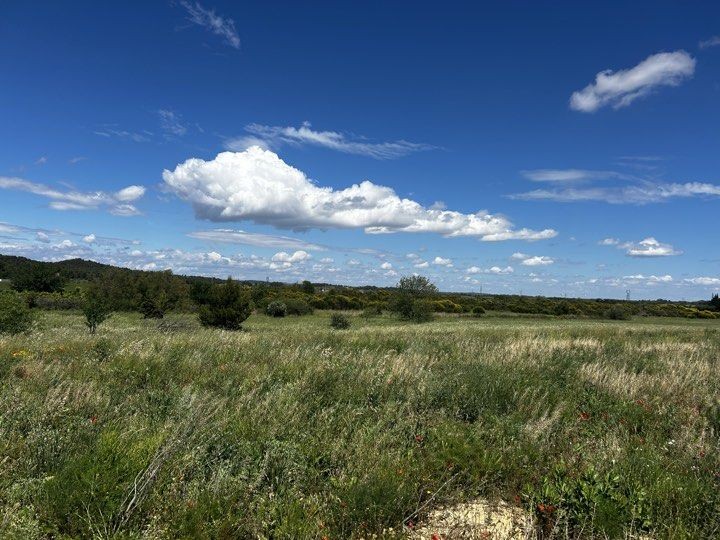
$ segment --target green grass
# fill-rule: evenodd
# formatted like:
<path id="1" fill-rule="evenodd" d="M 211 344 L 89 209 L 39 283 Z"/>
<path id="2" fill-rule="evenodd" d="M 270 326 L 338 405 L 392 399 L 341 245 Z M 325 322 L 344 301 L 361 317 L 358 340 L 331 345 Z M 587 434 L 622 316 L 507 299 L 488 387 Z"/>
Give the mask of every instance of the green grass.
<path id="1" fill-rule="evenodd" d="M 421 522 L 432 507 L 483 498 L 519 504 L 538 517 L 539 534 L 554 527 L 560 536 L 622 537 L 635 530 L 656 538 L 712 538 L 720 534 L 720 321 L 659 319 L 624 322 L 500 317 L 441 317 L 429 324 L 402 323 L 388 317 L 352 317 L 352 328 L 339 332 L 329 328 L 329 313 L 278 319 L 253 315 L 240 333 L 201 329 L 191 316 L 172 316 L 165 330 L 135 315 L 115 314 L 90 337 L 79 314 L 43 313 L 39 328 L 27 335 L 0 336 L 0 538 L 340 538 L 397 535 L 408 515 Z"/>

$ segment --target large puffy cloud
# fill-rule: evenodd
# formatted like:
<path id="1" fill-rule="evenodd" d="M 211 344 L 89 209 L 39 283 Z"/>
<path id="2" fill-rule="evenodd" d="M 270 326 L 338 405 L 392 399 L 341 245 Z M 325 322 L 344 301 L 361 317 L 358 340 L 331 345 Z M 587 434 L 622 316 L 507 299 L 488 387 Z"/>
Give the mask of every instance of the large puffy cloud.
<path id="1" fill-rule="evenodd" d="M 210 161 L 192 158 L 177 166 L 174 171 L 166 170 L 162 174 L 166 186 L 183 199 L 192 203 L 198 217 L 214 221 L 239 221 L 248 220 L 281 228 L 298 230 L 344 228 L 363 228 L 366 233 L 374 234 L 404 232 L 430 232 L 452 237 L 468 236 L 490 241 L 518 239 L 525 240 L 540 240 L 554 237 L 558 233 L 551 229 L 537 231 L 524 228 L 516 230 L 507 218 L 482 211 L 472 214 L 426 207 L 413 200 L 401 198 L 391 188 L 366 181 L 338 190 L 316 185 L 301 171 L 283 162 L 274 152 L 254 146 L 242 152 L 223 152 Z"/>
<path id="2" fill-rule="evenodd" d="M 637 99 L 646 95 L 658 87 L 665 86 L 676 86 L 694 74 L 696 61 L 687 52 L 680 50 L 675 52 L 665 53 L 660 53 L 650 56 L 632 68 L 615 72 L 609 69 L 596 74 L 595 82 L 588 85 L 582 90 L 574 92 L 570 99 L 570 107 L 575 110 L 583 112 L 593 112 L 604 106 L 609 105 L 617 109 L 628 105 Z"/>
<path id="3" fill-rule="evenodd" d="M 145 194 L 145 187 L 132 185 L 113 193 L 108 193 L 100 191 L 94 192 L 62 191 L 45 185 L 14 177 L 0 177 L 0 188 L 27 192 L 50 199 L 49 206 L 56 210 L 80 210 L 97 209 L 103 206 L 115 215 L 126 216 L 136 215 L 140 213 L 135 206 L 127 203 L 137 200 Z"/>

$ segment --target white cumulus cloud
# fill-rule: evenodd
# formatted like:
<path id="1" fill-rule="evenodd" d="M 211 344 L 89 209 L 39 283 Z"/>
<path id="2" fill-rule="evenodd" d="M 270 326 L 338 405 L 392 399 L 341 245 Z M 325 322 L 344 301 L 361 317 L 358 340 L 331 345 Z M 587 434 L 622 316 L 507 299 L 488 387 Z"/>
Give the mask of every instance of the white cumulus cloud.
<path id="1" fill-rule="evenodd" d="M 306 252 L 307 251 L 299 250 L 289 255 L 287 252 L 279 252 L 274 255 L 271 260 L 274 262 L 292 263 L 301 262 L 310 259 L 311 255 Z"/>
<path id="2" fill-rule="evenodd" d="M 452 261 L 451 259 L 438 256 L 436 256 L 433 261 L 433 264 L 436 265 L 440 266 L 451 267 L 453 266 Z"/>
<path id="3" fill-rule="evenodd" d="M 406 232 L 411 233 L 435 233 L 450 237 L 469 236 L 485 241 L 547 239 L 558 235 L 552 228 L 539 231 L 527 229 L 516 229 L 507 218 L 482 211 L 472 214 L 425 207 L 413 200 L 399 197 L 392 188 L 375 184 L 367 180 L 343 189 L 318 186 L 301 171 L 285 163 L 272 151 L 252 147 L 242 152 L 223 152 L 210 161 L 192 158 L 177 166 L 173 171 L 165 170 L 163 174 L 165 185 L 178 196 L 193 204 L 197 217 L 214 221 L 249 221 L 297 230 L 344 228 L 362 228 L 369 234 Z"/>
<path id="4" fill-rule="evenodd" d="M 672 245 L 660 242 L 651 236 L 637 243 L 631 242 L 624 243 L 618 246 L 625 250 L 627 255 L 633 257 L 655 257 L 674 256 L 682 254 L 682 251 L 675 249 Z"/>
<path id="5" fill-rule="evenodd" d="M 527 266 L 545 266 L 553 264 L 555 262 L 553 258 L 546 256 L 534 256 L 518 252 L 515 252 L 511 257 L 511 259 L 517 260 L 521 261 L 521 264 Z"/>

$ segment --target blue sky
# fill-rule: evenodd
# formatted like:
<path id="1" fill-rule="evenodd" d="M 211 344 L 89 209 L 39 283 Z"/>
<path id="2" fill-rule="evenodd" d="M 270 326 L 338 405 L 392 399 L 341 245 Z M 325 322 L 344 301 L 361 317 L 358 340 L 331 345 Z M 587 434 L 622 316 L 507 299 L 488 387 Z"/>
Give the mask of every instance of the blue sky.
<path id="1" fill-rule="evenodd" d="M 628 288 L 634 298 L 703 298 L 720 289 L 720 258 L 714 246 L 719 235 L 720 7 L 716 2 L 554 3 L 549 7 L 532 2 L 413 4 L 318 2 L 237 3 L 205 0 L 143 3 L 4 3 L 0 26 L 3 44 L 0 56 L 0 252 L 48 260 L 81 257 L 130 267 L 252 279 L 391 285 L 403 274 L 428 274 L 444 290 L 624 298 Z"/>

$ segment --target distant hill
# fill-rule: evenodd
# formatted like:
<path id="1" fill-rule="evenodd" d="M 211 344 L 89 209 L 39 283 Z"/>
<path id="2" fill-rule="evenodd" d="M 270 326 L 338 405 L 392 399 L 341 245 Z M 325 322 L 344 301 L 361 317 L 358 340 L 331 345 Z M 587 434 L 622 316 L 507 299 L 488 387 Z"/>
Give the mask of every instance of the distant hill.
<path id="1" fill-rule="evenodd" d="M 112 266 L 78 258 L 55 262 L 40 262 L 24 257 L 0 254 L 0 279 L 11 279 L 16 275 L 28 272 L 34 267 L 39 264 L 56 272 L 66 279 L 80 279 L 89 280 L 97 277 L 107 270 L 113 268 Z"/>

